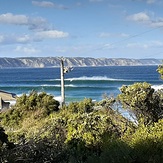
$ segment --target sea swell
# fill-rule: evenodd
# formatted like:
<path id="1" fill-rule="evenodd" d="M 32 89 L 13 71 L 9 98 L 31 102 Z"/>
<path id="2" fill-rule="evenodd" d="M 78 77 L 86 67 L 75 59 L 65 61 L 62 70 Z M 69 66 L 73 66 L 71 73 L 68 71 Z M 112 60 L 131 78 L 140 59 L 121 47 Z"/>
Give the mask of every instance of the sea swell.
<path id="1" fill-rule="evenodd" d="M 112 94 L 116 95 L 120 93 L 120 88 L 124 85 L 130 85 L 136 82 L 147 82 L 151 84 L 153 88 L 158 89 L 162 87 L 162 81 L 156 71 L 156 67 L 144 67 L 138 66 L 140 67 L 94 67 L 76 68 L 71 72 L 65 75 L 65 92 L 66 100 L 89 98 L 95 99 L 97 100 L 102 99 L 102 94 Z M 59 69 L 52 68 L 50 69 L 43 68 L 41 69 L 13 69 L 15 70 L 10 69 L 4 70 L 0 72 L 0 89 L 6 91 L 12 92 L 16 94 L 20 95 L 24 93 L 28 93 L 33 90 L 40 92 L 46 92 L 58 97 L 61 95 L 61 85 L 60 74 Z"/>

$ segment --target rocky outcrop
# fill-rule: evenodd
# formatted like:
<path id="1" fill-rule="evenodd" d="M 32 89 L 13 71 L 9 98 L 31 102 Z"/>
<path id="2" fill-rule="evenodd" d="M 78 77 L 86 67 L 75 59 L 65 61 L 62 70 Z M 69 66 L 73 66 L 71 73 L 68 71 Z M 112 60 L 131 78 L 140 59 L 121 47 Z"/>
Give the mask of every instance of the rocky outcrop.
<path id="1" fill-rule="evenodd" d="M 64 57 L 64 62 L 65 66 L 72 66 L 76 67 L 87 66 L 129 66 L 148 65 L 157 65 L 162 64 L 162 60 L 156 59 L 138 59 L 120 58 L 92 58 L 86 57 L 88 58 L 80 57 L 66 57 L 65 59 Z M 57 57 L 26 57 L 22 58 L 0 58 L 0 68 L 22 67 L 40 68 L 43 67 L 59 67 L 60 65 L 60 59 Z"/>

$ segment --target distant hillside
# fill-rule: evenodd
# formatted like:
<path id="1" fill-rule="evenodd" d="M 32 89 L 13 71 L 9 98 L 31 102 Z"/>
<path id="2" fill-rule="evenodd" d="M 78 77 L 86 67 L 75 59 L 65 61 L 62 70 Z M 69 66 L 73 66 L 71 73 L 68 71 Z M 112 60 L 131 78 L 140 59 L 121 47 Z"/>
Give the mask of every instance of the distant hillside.
<path id="1" fill-rule="evenodd" d="M 71 57 L 66 57 L 64 62 L 65 64 L 65 66 L 72 66 L 76 67 L 85 66 L 129 66 L 156 65 L 162 64 L 162 60 L 160 59 L 137 59 L 119 58 L 95 58 Z M 56 67 L 60 66 L 60 61 L 58 57 L 26 57 L 24 58 L 0 58 L 0 68 L 9 68 L 16 67 L 14 68 L 27 67 L 35 68 L 47 67 Z"/>

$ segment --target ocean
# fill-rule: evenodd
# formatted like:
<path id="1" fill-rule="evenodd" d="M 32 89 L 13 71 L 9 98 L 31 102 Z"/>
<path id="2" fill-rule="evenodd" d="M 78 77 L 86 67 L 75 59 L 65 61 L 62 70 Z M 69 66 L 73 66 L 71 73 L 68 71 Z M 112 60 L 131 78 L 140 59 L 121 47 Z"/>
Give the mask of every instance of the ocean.
<path id="1" fill-rule="evenodd" d="M 136 82 L 146 82 L 150 83 L 153 87 L 157 89 L 159 88 L 163 88 L 163 80 L 161 80 L 159 75 L 156 70 L 158 66 L 109 66 L 105 67 L 74 67 L 73 71 L 69 72 L 70 73 L 65 74 L 65 94 L 66 102 L 76 101 L 80 101 L 86 98 L 91 98 L 92 100 L 99 101 L 103 99 L 104 95 L 115 96 L 120 93 L 119 89 L 120 89 L 122 85 L 130 85 Z M 0 90 L 6 91 L 14 93 L 19 96 L 25 93 L 28 94 L 33 90 L 40 92 L 46 92 L 53 95 L 58 101 L 61 95 L 60 76 L 60 68 L 53 68 L 8 68 L 0 69 Z"/>

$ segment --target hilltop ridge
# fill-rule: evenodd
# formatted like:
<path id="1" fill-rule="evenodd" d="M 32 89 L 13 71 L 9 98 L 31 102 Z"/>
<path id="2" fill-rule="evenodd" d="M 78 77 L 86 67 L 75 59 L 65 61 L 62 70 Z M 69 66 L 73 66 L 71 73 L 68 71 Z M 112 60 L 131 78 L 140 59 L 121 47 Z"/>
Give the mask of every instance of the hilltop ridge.
<path id="1" fill-rule="evenodd" d="M 155 59 L 151 58 L 147 59 L 139 59 L 121 58 L 103 58 L 77 57 L 65 57 L 64 59 L 65 66 L 72 66 L 76 67 L 87 66 L 134 66 L 153 65 L 157 65 L 162 64 L 162 60 L 160 59 Z M 0 68 L 11 68 L 13 67 L 18 68 L 25 67 L 34 68 L 53 67 L 59 67 L 60 65 L 60 59 L 57 57 L 23 57 L 21 58 L 0 58 Z"/>

